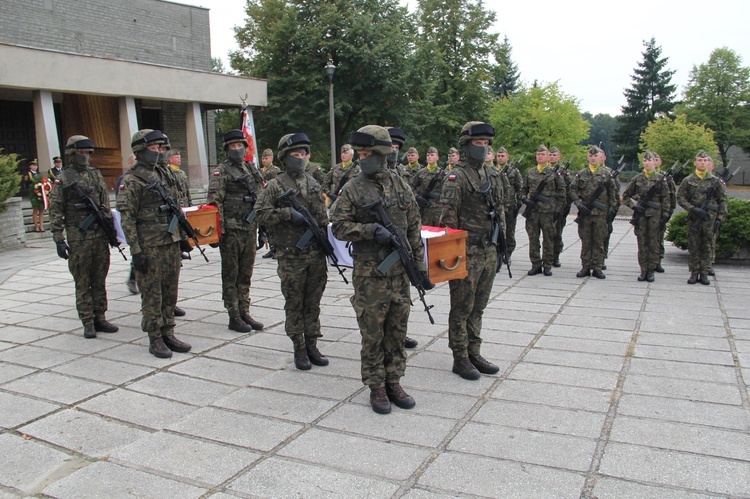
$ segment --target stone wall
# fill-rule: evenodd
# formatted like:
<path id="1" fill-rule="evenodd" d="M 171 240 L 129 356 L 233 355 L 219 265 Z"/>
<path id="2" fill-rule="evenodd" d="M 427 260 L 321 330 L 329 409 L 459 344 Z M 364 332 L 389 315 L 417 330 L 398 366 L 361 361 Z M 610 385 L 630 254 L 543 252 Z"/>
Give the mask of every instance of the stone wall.
<path id="1" fill-rule="evenodd" d="M 0 213 L 0 251 L 20 248 L 24 246 L 26 240 L 22 212 L 22 198 L 18 197 L 13 197 L 6 201 L 7 208 L 4 212 Z"/>

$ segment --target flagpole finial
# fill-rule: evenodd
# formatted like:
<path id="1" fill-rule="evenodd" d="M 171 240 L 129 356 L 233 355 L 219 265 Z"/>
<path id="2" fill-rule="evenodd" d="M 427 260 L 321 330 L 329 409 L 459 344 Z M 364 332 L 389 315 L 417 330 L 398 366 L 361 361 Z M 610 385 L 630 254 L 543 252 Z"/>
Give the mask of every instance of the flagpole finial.
<path id="1" fill-rule="evenodd" d="M 244 96 L 244 97 L 240 95 L 239 97 L 242 103 L 242 108 L 246 108 L 247 106 L 246 101 L 248 97 L 248 96 L 247 92 Z"/>

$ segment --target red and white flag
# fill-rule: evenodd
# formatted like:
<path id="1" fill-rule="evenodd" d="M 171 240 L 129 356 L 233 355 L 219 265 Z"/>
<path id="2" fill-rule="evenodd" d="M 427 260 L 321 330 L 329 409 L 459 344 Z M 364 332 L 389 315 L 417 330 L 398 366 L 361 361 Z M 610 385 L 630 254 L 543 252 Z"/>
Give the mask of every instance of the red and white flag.
<path id="1" fill-rule="evenodd" d="M 241 126 L 242 131 L 248 143 L 248 145 L 244 159 L 247 162 L 251 162 L 257 165 L 258 163 L 258 159 L 256 150 L 255 131 L 252 110 L 246 107 L 240 110 Z"/>

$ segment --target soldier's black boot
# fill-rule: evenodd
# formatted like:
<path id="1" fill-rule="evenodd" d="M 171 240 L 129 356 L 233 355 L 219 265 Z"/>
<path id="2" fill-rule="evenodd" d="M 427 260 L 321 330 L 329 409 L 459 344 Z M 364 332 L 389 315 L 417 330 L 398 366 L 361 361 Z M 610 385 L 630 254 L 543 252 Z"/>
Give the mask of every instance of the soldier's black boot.
<path id="1" fill-rule="evenodd" d="M 543 270 L 543 275 L 546 276 L 552 276 L 552 272 L 550 267 L 544 267 Z"/>
<path id="2" fill-rule="evenodd" d="M 269 251 L 262 255 L 262 258 L 265 259 L 271 258 L 274 256 L 274 252 L 273 249 L 269 249 Z"/>
<path id="3" fill-rule="evenodd" d="M 457 374 L 463 378 L 469 380 L 478 380 L 481 376 L 480 372 L 477 369 L 471 362 L 467 356 L 466 358 L 454 359 L 452 371 L 453 373 Z"/>
<path id="4" fill-rule="evenodd" d="M 605 274 L 600 270 L 596 269 L 592 271 L 592 276 L 598 279 L 604 279 L 606 278 Z"/>
<path id="5" fill-rule="evenodd" d="M 386 393 L 386 389 L 382 387 L 380 388 L 371 387 L 370 400 L 371 406 L 373 411 L 379 414 L 389 414 L 391 411 L 391 404 Z"/>
<path id="6" fill-rule="evenodd" d="M 556 255 L 553 262 L 553 267 L 557 268 L 561 267 L 561 263 L 559 257 L 559 255 Z"/>
<path id="7" fill-rule="evenodd" d="M 228 325 L 228 329 L 238 332 L 244 333 L 249 332 L 253 330 L 252 326 L 246 323 L 239 317 L 230 317 L 230 321 Z"/>
<path id="8" fill-rule="evenodd" d="M 186 315 L 186 311 L 177 306 L 175 306 L 174 309 L 174 316 L 178 317 L 182 317 Z"/>
<path id="9" fill-rule="evenodd" d="M 93 323 L 87 323 L 85 324 L 84 325 L 84 330 L 83 334 L 85 338 L 89 339 L 96 338 L 97 334 Z"/>
<path id="10" fill-rule="evenodd" d="M 133 279 L 129 279 L 126 283 L 128 289 L 131 294 L 138 294 L 139 291 L 136 282 L 134 278 Z"/>
<path id="11" fill-rule="evenodd" d="M 655 281 L 655 277 L 654 272 L 653 270 L 649 270 L 646 276 L 646 281 L 649 282 L 653 282 Z"/>
<path id="12" fill-rule="evenodd" d="M 99 332 L 110 333 L 114 333 L 119 331 L 119 327 L 111 323 L 105 319 L 101 318 L 94 321 L 94 327 L 95 331 Z"/>
<path id="13" fill-rule="evenodd" d="M 240 319 L 241 317 L 242 321 L 249 325 L 255 330 L 259 330 L 263 329 L 264 325 L 250 316 L 249 313 L 245 312 L 246 313 L 241 314 Z"/>
<path id="14" fill-rule="evenodd" d="M 474 367 L 482 374 L 495 374 L 500 371 L 498 366 L 488 361 L 478 354 L 476 355 L 469 354 L 469 360 Z"/>
<path id="15" fill-rule="evenodd" d="M 169 350 L 180 353 L 185 353 L 189 352 L 192 348 L 190 344 L 183 342 L 178 339 L 173 335 L 162 335 L 162 340 Z"/>
<path id="16" fill-rule="evenodd" d="M 688 280 L 687 281 L 688 284 L 694 284 L 698 282 L 698 273 L 696 272 L 692 272 Z"/>
<path id="17" fill-rule="evenodd" d="M 158 358 L 172 358 L 172 351 L 165 345 L 162 336 L 150 338 L 149 352 Z"/>
<path id="18" fill-rule="evenodd" d="M 404 341 L 404 347 L 407 348 L 416 348 L 418 345 L 418 341 L 414 339 L 407 336 Z"/>
<path id="19" fill-rule="evenodd" d="M 709 276 L 713 276 L 711 277 L 715 276 L 715 272 L 713 268 L 709 270 L 707 274 Z"/>
<path id="20" fill-rule="evenodd" d="M 536 275 L 542 273 L 542 267 L 540 266 L 533 266 L 527 273 L 527 275 L 531 276 Z"/>
<path id="21" fill-rule="evenodd" d="M 587 277 L 591 275 L 591 270 L 588 268 L 582 268 L 576 275 L 576 277 L 583 278 L 583 277 Z"/>
<path id="22" fill-rule="evenodd" d="M 387 383 L 385 389 L 388 399 L 396 406 L 403 409 L 411 409 L 416 405 L 415 400 L 405 392 L 399 383 Z"/>
<path id="23" fill-rule="evenodd" d="M 643 271 L 645 272 L 641 272 L 639 276 L 637 278 L 638 281 L 641 282 L 646 281 L 647 276 L 647 272 Z"/>
<path id="24" fill-rule="evenodd" d="M 295 367 L 299 370 L 310 370 L 312 366 L 309 358 L 307 349 L 304 346 L 303 348 L 296 350 L 295 349 L 294 358 Z"/>
<path id="25" fill-rule="evenodd" d="M 325 366 L 329 365 L 329 360 L 319 350 L 316 345 L 308 346 L 306 347 L 307 351 L 307 355 L 311 363 L 317 366 Z"/>
<path id="26" fill-rule="evenodd" d="M 700 273 L 702 274 L 699 274 L 699 282 L 703 285 L 708 285 L 710 284 L 710 280 L 708 279 L 708 275 L 704 273 Z"/>
<path id="27" fill-rule="evenodd" d="M 655 272 L 662 273 L 666 272 L 665 271 L 665 270 L 661 264 L 660 262 L 655 268 Z"/>

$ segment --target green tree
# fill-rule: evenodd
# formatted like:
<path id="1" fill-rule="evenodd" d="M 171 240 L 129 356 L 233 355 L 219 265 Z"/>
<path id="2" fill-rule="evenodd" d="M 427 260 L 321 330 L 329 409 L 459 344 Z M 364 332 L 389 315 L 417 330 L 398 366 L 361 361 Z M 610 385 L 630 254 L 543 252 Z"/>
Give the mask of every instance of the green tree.
<path id="1" fill-rule="evenodd" d="M 494 54 L 497 63 L 493 70 L 493 81 L 491 86 L 491 90 L 494 95 L 498 97 L 507 97 L 518 89 L 520 75 L 517 64 L 511 59 L 512 48 L 506 35 Z"/>
<path id="2" fill-rule="evenodd" d="M 354 9 L 351 2 L 343 0 L 319 1 L 291 0 L 246 0 L 246 25 L 234 28 L 240 50 L 230 54 L 232 68 L 243 75 L 268 79 L 268 106 L 254 113 L 258 143 L 276 145 L 280 137 L 286 133 L 302 131 L 311 136 L 313 158 L 326 164 L 330 156 L 328 98 L 328 78 L 323 69 L 330 57 L 337 68 L 334 78 L 336 130 L 335 138 L 338 145 L 344 144 L 351 132 L 368 123 L 388 124 L 397 123 L 408 108 L 408 85 L 411 72 L 407 57 L 411 52 L 413 27 L 407 11 L 397 0 L 358 0 Z"/>
<path id="3" fill-rule="evenodd" d="M 658 153 L 662 158 L 664 166 L 669 167 L 676 161 L 681 163 L 687 160 L 691 160 L 685 168 L 682 174 L 688 174 L 695 170 L 692 160 L 701 149 L 713 156 L 718 152 L 713 139 L 713 132 L 705 126 L 688 122 L 687 118 L 684 114 L 678 116 L 674 119 L 668 118 L 662 118 L 650 123 L 641 135 L 640 144 L 642 150 L 651 150 Z"/>
<path id="4" fill-rule="evenodd" d="M 601 113 L 593 116 L 588 112 L 583 112 L 582 117 L 590 123 L 590 133 L 588 138 L 582 142 L 582 145 L 596 145 L 601 147 L 606 151 L 614 151 L 614 143 L 612 138 L 618 126 L 617 119 L 608 114 Z"/>
<path id="5" fill-rule="evenodd" d="M 590 123 L 581 116 L 578 100 L 560 90 L 557 83 L 521 89 L 507 98 L 500 99 L 495 102 L 490 113 L 490 122 L 499 132 L 499 139 L 495 144 L 504 146 L 512 156 L 523 154 L 527 157 L 526 165 L 533 164 L 532 156 L 540 144 L 557 146 L 564 156 L 576 154 L 578 167 L 585 161 L 584 147 L 578 145 L 589 136 Z"/>
<path id="6" fill-rule="evenodd" d="M 684 94 L 685 111 L 690 121 L 705 124 L 713 130 L 716 144 L 723 164 L 727 164 L 727 151 L 733 144 L 745 148 L 750 147 L 750 68 L 742 66 L 742 58 L 732 50 L 725 47 L 714 50 L 711 54 L 708 62 L 692 68 Z"/>
<path id="7" fill-rule="evenodd" d="M 625 89 L 626 105 L 621 108 L 622 114 L 616 118 L 620 124 L 613 138 L 614 142 L 618 144 L 617 155 L 624 154 L 627 161 L 632 162 L 636 161 L 639 150 L 639 141 L 641 134 L 651 122 L 660 116 L 670 116 L 674 107 L 674 96 L 677 86 L 671 84 L 671 79 L 675 71 L 665 69 L 669 58 L 661 58 L 661 50 L 653 37 L 648 42 L 644 42 L 645 50 L 642 54 L 643 59 L 633 71 L 631 88 Z"/>
<path id="8" fill-rule="evenodd" d="M 15 153 L 9 154 L 3 154 L 3 149 L 0 149 L 0 213 L 8 209 L 5 201 L 18 193 L 21 184 L 22 178 L 18 173 L 19 155 Z"/>

